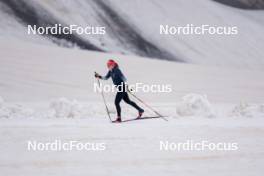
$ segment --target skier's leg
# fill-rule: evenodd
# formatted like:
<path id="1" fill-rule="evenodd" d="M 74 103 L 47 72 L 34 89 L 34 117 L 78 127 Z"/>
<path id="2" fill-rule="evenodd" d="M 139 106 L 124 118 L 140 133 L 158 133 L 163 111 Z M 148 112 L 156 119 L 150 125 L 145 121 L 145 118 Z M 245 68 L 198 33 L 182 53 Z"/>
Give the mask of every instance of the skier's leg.
<path id="1" fill-rule="evenodd" d="M 115 99 L 115 104 L 118 118 L 119 117 L 121 117 L 121 110 L 120 103 L 122 99 L 123 95 L 122 96 L 122 92 L 117 92 Z"/>
<path id="2" fill-rule="evenodd" d="M 128 92 L 124 92 L 123 100 L 128 104 L 134 107 L 135 108 L 140 112 L 144 112 L 144 110 L 138 106 L 135 102 L 131 101 L 127 93 Z"/>

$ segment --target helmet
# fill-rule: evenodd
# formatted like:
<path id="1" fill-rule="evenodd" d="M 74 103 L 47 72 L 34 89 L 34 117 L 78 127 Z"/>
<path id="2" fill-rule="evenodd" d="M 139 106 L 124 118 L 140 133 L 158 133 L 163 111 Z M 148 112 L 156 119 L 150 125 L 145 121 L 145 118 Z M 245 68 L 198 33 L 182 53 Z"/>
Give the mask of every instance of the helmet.
<path id="1" fill-rule="evenodd" d="M 107 61 L 107 66 L 108 68 L 112 67 L 112 68 L 118 65 L 117 64 L 114 60 L 113 60 L 111 59 Z"/>

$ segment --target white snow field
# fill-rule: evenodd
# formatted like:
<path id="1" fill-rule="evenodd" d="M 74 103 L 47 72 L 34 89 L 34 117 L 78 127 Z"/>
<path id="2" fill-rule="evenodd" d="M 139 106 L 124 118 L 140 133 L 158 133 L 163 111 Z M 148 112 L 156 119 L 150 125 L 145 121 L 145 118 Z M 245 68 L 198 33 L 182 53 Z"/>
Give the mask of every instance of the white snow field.
<path id="1" fill-rule="evenodd" d="M 109 54 L 73 49 L 69 49 L 9 40 L 0 42 L 0 97 L 0 158 L 0 173 L 5 176 L 22 175 L 28 176 L 47 175 L 136 175 L 202 175 L 230 175 L 245 176 L 252 175 L 259 176 L 263 174 L 264 151 L 264 109 L 263 105 L 264 89 L 264 76 L 263 71 L 236 69 L 229 69 L 146 59 L 138 57 L 113 54 Z M 173 92 L 154 94 L 140 92 L 136 94 L 151 105 L 162 114 L 167 115 L 168 122 L 161 119 L 143 120 L 133 121 L 120 124 L 109 123 L 100 94 L 93 92 L 94 72 L 106 73 L 106 62 L 109 58 L 116 59 L 128 79 L 129 85 L 138 82 L 172 84 Z M 96 143 L 105 143 L 106 150 L 102 151 L 28 151 L 27 144 L 29 140 L 41 142 L 52 142 L 57 139 L 64 142 L 73 141 Z M 212 143 L 237 143 L 238 149 L 229 151 L 212 151 L 208 149 L 203 151 L 160 151 L 160 141 L 175 143 L 185 142 L 189 140 L 195 142 L 208 141 Z M 123 118 L 128 119 L 136 116 L 136 112 L 131 108 L 123 103 Z M 110 110 L 114 112 L 113 100 L 115 95 L 107 93 L 106 97 Z M 146 107 L 146 116 L 153 115 Z M 111 113 L 112 119 L 116 115 Z M 111 84 L 110 80 L 104 83 Z"/>

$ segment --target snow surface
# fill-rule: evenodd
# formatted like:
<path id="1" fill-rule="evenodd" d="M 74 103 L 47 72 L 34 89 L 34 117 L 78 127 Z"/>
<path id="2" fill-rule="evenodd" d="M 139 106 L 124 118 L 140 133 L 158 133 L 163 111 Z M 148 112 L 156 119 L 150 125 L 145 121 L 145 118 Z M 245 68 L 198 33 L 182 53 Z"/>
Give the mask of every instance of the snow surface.
<path id="1" fill-rule="evenodd" d="M 238 176 L 245 175 L 251 175 L 258 176 L 262 174 L 263 156 L 263 119 L 186 119 L 172 119 L 168 122 L 161 120 L 137 121 L 129 123 L 119 124 L 109 124 L 106 119 L 91 119 L 56 119 L 48 120 L 44 119 L 40 120 L 1 120 L 0 126 L 1 140 L 0 153 L 1 173 L 5 175 L 94 175 L 179 175 L 232 175 Z M 36 140 L 41 142 L 59 140 L 64 141 L 75 140 L 83 142 L 106 142 L 106 150 L 100 152 L 70 151 L 27 151 L 27 140 Z M 159 140 L 166 140 L 172 142 L 184 142 L 188 140 L 199 141 L 204 140 L 215 142 L 237 142 L 239 147 L 238 151 L 176 151 L 159 151 Z"/>
<path id="2" fill-rule="evenodd" d="M 263 92 L 264 88 L 263 71 L 249 70 L 221 69 L 215 67 L 199 66 L 188 64 L 181 64 L 156 60 L 150 60 L 138 57 L 84 51 L 75 49 L 71 50 L 52 46 L 38 45 L 16 41 L 16 48 L 12 41 L 0 42 L 0 57 L 0 90 L 1 94 L 0 103 L 0 169 L 2 174 L 7 175 L 111 175 L 222 175 L 261 175 L 263 162 L 264 132 Z M 168 122 L 161 119 L 135 121 L 119 124 L 110 124 L 107 118 L 100 94 L 93 92 L 93 85 L 96 81 L 93 77 L 94 71 L 101 73 L 106 73 L 105 63 L 108 58 L 115 58 L 131 84 L 138 81 L 146 83 L 159 83 L 172 84 L 173 93 L 152 94 L 139 92 L 137 94 L 161 113 L 168 116 Z M 83 142 L 104 142 L 107 150 L 94 152 L 88 151 L 27 151 L 27 140 L 36 140 L 41 142 L 58 140 L 67 141 L 73 140 Z M 198 142 L 205 140 L 212 142 L 236 142 L 240 148 L 236 151 L 159 151 L 159 141 L 180 142 L 185 142 L 191 140 Z M 123 119 L 128 119 L 136 116 L 136 111 L 123 103 Z M 115 117 L 113 104 L 114 94 L 105 94 L 111 113 L 111 118 Z M 145 107 L 147 117 L 154 115 Z M 103 84 L 111 84 L 110 80 Z"/>

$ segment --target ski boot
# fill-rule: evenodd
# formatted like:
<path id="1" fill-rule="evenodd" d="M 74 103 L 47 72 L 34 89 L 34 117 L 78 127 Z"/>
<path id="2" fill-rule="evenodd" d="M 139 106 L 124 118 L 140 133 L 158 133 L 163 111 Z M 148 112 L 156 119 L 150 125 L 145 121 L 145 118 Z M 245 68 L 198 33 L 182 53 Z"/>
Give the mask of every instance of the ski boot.
<path id="1" fill-rule="evenodd" d="M 139 109 L 138 116 L 137 118 L 139 118 L 137 119 L 141 118 L 144 112 L 144 110 L 142 108 L 140 111 Z"/>
<path id="2" fill-rule="evenodd" d="M 118 116 L 116 120 L 113 121 L 113 123 L 121 123 L 122 121 L 120 116 Z"/>

